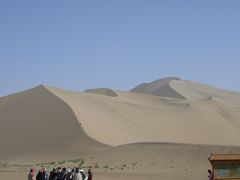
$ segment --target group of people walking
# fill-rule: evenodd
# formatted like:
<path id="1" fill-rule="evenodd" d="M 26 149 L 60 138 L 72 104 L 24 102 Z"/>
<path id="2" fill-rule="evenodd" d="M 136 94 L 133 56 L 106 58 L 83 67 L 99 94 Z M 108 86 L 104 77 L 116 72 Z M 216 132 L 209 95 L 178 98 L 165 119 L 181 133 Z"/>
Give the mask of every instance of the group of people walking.
<path id="1" fill-rule="evenodd" d="M 30 169 L 30 171 L 28 175 L 28 180 L 92 180 L 93 176 L 91 169 L 88 169 L 87 173 L 85 174 L 83 169 L 75 168 L 64 168 L 58 167 L 57 169 L 55 168 L 48 174 L 46 170 L 44 168 L 39 170 L 37 174 L 35 176 L 35 172 L 33 168 Z"/>

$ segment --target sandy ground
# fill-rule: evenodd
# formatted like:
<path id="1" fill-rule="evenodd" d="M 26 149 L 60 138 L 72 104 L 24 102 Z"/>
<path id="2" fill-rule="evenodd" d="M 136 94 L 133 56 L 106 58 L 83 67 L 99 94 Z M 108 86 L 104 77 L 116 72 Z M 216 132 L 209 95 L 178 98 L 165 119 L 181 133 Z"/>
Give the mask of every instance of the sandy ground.
<path id="1" fill-rule="evenodd" d="M 24 180 L 30 167 L 34 167 L 36 169 L 45 168 L 49 171 L 54 167 L 75 167 L 80 166 L 85 170 L 91 168 L 94 173 L 94 179 L 100 180 L 107 179 L 130 179 L 134 180 L 155 179 L 173 180 L 178 179 L 191 179 L 202 180 L 206 179 L 207 169 L 211 168 L 208 159 L 210 153 L 240 153 L 240 147 L 218 146 L 195 145 L 177 144 L 151 143 L 139 143 L 135 144 L 130 144 L 111 148 L 103 152 L 96 153 L 86 156 L 79 157 L 79 159 L 62 161 L 50 162 L 39 164 L 1 164 L 0 169 L 0 179 L 4 179 L 8 180 L 15 179 Z"/>
<path id="2" fill-rule="evenodd" d="M 125 179 L 132 180 L 147 180 L 145 179 L 154 180 L 169 180 L 167 179 L 175 180 L 179 179 L 179 174 L 175 173 L 167 174 L 160 174 L 162 175 L 157 174 L 139 173 L 128 173 L 122 172 L 120 173 L 98 173 L 94 174 L 93 179 L 100 180 L 121 180 Z M 10 180 L 14 179 L 23 180 L 27 179 L 27 178 L 26 174 L 22 173 L 10 173 L 2 175 L 2 173 L 0 173 L 0 178 L 3 179 Z M 184 176 L 180 176 L 181 179 L 189 180 L 194 177 L 187 174 Z M 205 178 L 200 178 L 203 179 L 207 179 Z M 198 178 L 194 178 L 196 179 L 198 180 Z"/>

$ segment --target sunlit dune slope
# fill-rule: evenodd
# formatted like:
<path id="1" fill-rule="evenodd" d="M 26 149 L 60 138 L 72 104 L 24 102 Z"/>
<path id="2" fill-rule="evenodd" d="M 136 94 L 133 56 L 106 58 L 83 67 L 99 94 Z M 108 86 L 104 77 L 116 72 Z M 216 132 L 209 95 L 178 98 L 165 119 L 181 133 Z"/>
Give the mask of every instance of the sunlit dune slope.
<path id="1" fill-rule="evenodd" d="M 169 83 L 173 80 L 180 80 L 179 78 L 175 77 L 166 77 L 168 78 L 164 78 L 157 80 L 153 81 L 149 83 L 143 83 L 130 90 L 130 92 L 133 92 L 147 94 L 159 96 L 164 97 L 169 97 L 174 98 L 185 99 L 185 97 L 176 91 L 171 87 Z"/>
<path id="2" fill-rule="evenodd" d="M 163 142 L 199 144 L 240 145 L 240 143 L 237 137 L 240 135 L 240 109 L 236 106 L 236 102 L 229 99 L 224 102 L 224 93 L 222 98 L 211 96 L 211 91 L 205 91 L 211 98 L 192 99 L 188 100 L 175 98 L 169 98 L 144 94 L 112 90 L 118 95 L 113 97 L 99 94 L 72 92 L 49 87 L 50 91 L 69 104 L 75 113 L 85 132 L 91 137 L 103 143 L 116 146 L 117 145 L 138 142 Z M 239 94 L 230 92 L 230 96 L 239 98 Z M 188 92 L 185 93 L 181 92 L 184 96 L 188 97 Z M 222 132 L 228 132 L 227 135 Z"/>

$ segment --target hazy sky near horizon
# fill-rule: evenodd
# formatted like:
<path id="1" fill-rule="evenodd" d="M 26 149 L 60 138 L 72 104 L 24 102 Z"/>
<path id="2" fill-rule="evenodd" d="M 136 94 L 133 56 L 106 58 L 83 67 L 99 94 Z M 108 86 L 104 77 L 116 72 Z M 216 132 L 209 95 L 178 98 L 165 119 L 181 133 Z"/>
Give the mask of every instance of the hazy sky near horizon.
<path id="1" fill-rule="evenodd" d="M 185 79 L 205 83 L 213 86 L 231 90 L 240 91 L 240 0 L 205 0 L 197 1 L 187 0 L 183 1 L 135 0 L 122 0 L 118 1 L 108 0 L 74 0 L 70 1 L 64 0 L 20 0 L 0 0 L 0 96 L 30 88 L 43 83 L 62 88 L 82 91 L 89 88 L 106 87 L 117 89 L 128 90 L 141 83 L 150 81 L 169 76 L 175 76 Z"/>

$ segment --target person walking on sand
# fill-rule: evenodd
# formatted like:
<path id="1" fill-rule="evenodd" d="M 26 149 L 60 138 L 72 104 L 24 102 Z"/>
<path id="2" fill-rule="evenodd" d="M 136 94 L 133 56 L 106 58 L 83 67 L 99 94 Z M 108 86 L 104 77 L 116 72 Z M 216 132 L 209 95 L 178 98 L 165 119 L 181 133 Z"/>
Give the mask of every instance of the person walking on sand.
<path id="1" fill-rule="evenodd" d="M 49 180 L 49 176 L 47 172 L 46 173 L 46 169 L 43 168 L 42 171 L 43 169 L 43 173 L 42 180 Z"/>
<path id="2" fill-rule="evenodd" d="M 82 176 L 79 170 L 79 168 L 77 168 L 76 171 L 75 176 L 74 174 L 73 180 L 82 180 Z"/>
<path id="3" fill-rule="evenodd" d="M 50 173 L 49 178 L 49 180 L 56 180 L 57 178 L 57 171 L 54 167 L 53 169 Z"/>
<path id="4" fill-rule="evenodd" d="M 209 168 L 208 173 L 208 180 L 213 180 L 213 175 L 211 170 Z"/>
<path id="5" fill-rule="evenodd" d="M 64 180 L 71 180 L 72 174 L 72 170 L 69 168 L 68 167 L 67 172 L 66 179 Z"/>
<path id="6" fill-rule="evenodd" d="M 36 180 L 42 180 L 43 178 L 43 170 L 41 168 L 38 172 L 37 177 L 36 175 Z"/>
<path id="7" fill-rule="evenodd" d="M 88 176 L 87 180 L 92 180 L 93 176 L 91 169 L 88 169 Z"/>
<path id="8" fill-rule="evenodd" d="M 73 180 L 75 175 L 75 168 L 73 168 L 71 172 L 70 174 L 69 172 L 68 179 L 69 180 Z"/>
<path id="9" fill-rule="evenodd" d="M 67 170 L 64 166 L 64 168 L 62 168 L 62 180 L 66 180 L 67 176 Z"/>
<path id="10" fill-rule="evenodd" d="M 86 178 L 85 173 L 84 175 L 84 171 L 85 170 L 81 169 L 79 170 L 82 176 L 82 180 L 85 180 Z"/>
<path id="11" fill-rule="evenodd" d="M 29 173 L 28 176 L 28 180 L 35 180 L 34 171 L 34 170 L 35 169 L 31 168 Z"/>

